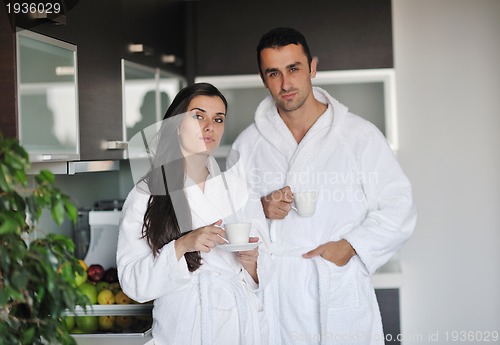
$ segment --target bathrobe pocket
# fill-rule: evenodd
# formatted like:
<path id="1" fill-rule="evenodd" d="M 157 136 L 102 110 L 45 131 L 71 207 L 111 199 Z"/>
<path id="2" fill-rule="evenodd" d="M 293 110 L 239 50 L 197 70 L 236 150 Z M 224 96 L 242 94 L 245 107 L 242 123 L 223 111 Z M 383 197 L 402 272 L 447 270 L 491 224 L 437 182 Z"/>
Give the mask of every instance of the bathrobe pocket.
<path id="1" fill-rule="evenodd" d="M 359 291 L 358 286 L 359 282 L 358 277 L 358 269 L 356 261 L 352 259 L 345 265 L 340 267 L 328 261 L 325 262 L 328 264 L 328 275 L 329 287 L 327 293 L 327 304 L 329 308 L 339 309 L 350 308 L 356 308 L 359 304 Z"/>

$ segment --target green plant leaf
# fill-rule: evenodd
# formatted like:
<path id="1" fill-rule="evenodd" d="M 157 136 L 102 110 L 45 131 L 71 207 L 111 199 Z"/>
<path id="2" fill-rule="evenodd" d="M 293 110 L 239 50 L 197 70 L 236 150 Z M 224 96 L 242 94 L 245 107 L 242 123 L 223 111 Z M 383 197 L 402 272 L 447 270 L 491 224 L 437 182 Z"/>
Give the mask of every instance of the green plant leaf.
<path id="1" fill-rule="evenodd" d="M 29 278 L 29 273 L 25 271 L 21 270 L 15 270 L 12 275 L 10 280 L 12 285 L 18 289 L 21 290 L 26 289 Z"/>
<path id="2" fill-rule="evenodd" d="M 76 207 L 72 204 L 68 198 L 63 198 L 63 201 L 66 213 L 69 219 L 74 223 L 76 223 L 78 216 L 78 212 Z"/>
<path id="3" fill-rule="evenodd" d="M 10 167 L 8 168 L 12 171 L 19 170 L 24 170 L 25 168 L 25 160 L 20 156 L 16 154 L 12 150 L 5 155 L 5 164 Z"/>
<path id="4" fill-rule="evenodd" d="M 51 185 L 53 185 L 55 182 L 55 177 L 53 173 L 45 169 L 42 169 L 39 173 L 39 174 L 35 176 L 35 180 L 39 183 L 42 184 L 47 183 Z"/>
<path id="5" fill-rule="evenodd" d="M 32 241 L 28 248 L 22 237 L 23 233 L 32 231 L 43 210 L 48 209 L 57 224 L 61 224 L 66 216 L 75 222 L 77 218 L 77 211 L 70 199 L 55 186 L 55 176 L 48 171 L 43 171 L 34 177 L 34 186 L 28 186 L 26 171 L 29 167 L 29 156 L 22 146 L 14 139 L 5 139 L 0 132 L 0 303 L 0 345 L 23 344 L 43 345 L 50 344 L 74 345 L 75 341 L 61 322 L 65 310 L 74 310 L 77 304 L 84 308 L 90 303 L 87 297 L 74 284 L 75 271 L 80 270 L 83 274 L 83 270 L 74 254 L 74 242 L 66 236 L 50 234 L 43 238 Z M 70 269 L 61 269 L 66 263 Z M 33 221 L 27 223 L 27 215 Z"/>
<path id="6" fill-rule="evenodd" d="M 32 344 L 34 335 L 36 330 L 35 327 L 29 327 L 28 329 L 23 331 L 21 340 L 21 344 L 25 345 L 23 344 L 29 345 L 27 344 Z"/>
<path id="7" fill-rule="evenodd" d="M 0 288 L 0 305 L 2 306 L 6 305 L 9 300 L 9 297 L 6 291 L 2 288 Z"/>
<path id="8" fill-rule="evenodd" d="M 63 222 L 64 220 L 65 211 L 64 204 L 60 199 L 55 199 L 57 200 L 53 200 L 53 202 L 51 210 L 51 214 L 53 219 L 59 227 Z"/>
<path id="9" fill-rule="evenodd" d="M 39 287 L 37 292 L 36 294 L 37 302 L 40 303 L 42 302 L 45 297 L 46 292 L 45 287 Z"/>
<path id="10" fill-rule="evenodd" d="M 8 286 L 5 288 L 5 292 L 9 298 L 10 299 L 14 300 L 18 300 L 20 302 L 26 302 L 26 299 L 24 295 L 19 291 L 15 289 L 10 286 Z"/>
<path id="11" fill-rule="evenodd" d="M 23 224 L 20 224 L 19 221 L 18 217 L 15 216 L 17 215 L 7 214 L 0 214 L 0 235 L 4 234 L 15 233 L 20 233 Z"/>
<path id="12" fill-rule="evenodd" d="M 23 170 L 17 170 L 13 172 L 14 174 L 15 180 L 22 186 L 26 186 L 28 181 L 27 180 L 27 176 L 25 171 Z"/>
<path id="13" fill-rule="evenodd" d="M 6 191 L 10 191 L 14 188 L 13 187 L 10 182 L 8 176 L 8 174 L 6 166 L 2 164 L 1 166 L 0 164 L 0 189 Z"/>

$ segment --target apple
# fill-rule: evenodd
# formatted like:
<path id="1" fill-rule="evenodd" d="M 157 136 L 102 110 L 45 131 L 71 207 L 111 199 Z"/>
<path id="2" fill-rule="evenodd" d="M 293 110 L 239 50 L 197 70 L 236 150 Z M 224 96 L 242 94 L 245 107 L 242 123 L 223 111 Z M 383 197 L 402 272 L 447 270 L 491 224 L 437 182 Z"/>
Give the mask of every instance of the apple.
<path id="1" fill-rule="evenodd" d="M 67 316 L 63 319 L 65 319 L 66 326 L 68 331 L 70 331 L 74 329 L 75 325 L 75 317 L 73 316 Z"/>
<path id="2" fill-rule="evenodd" d="M 133 325 L 134 321 L 134 317 L 132 316 L 116 316 L 115 324 L 123 330 L 127 330 L 128 329 Z"/>
<path id="3" fill-rule="evenodd" d="M 116 268 L 114 267 L 112 267 L 105 271 L 104 276 L 104 281 L 108 282 L 109 283 L 113 283 L 118 282 L 118 273 Z"/>
<path id="4" fill-rule="evenodd" d="M 98 293 L 97 298 L 97 303 L 103 305 L 107 305 L 114 304 L 115 302 L 115 297 L 112 291 L 108 289 L 103 289 Z"/>
<path id="5" fill-rule="evenodd" d="M 118 304 L 131 304 L 132 302 L 131 298 L 126 295 L 123 291 L 119 291 L 115 296 L 115 302 Z"/>
<path id="6" fill-rule="evenodd" d="M 116 295 L 120 290 L 121 292 L 121 287 L 119 283 L 117 282 L 109 284 L 109 289 Z"/>
<path id="7" fill-rule="evenodd" d="M 86 264 L 83 260 L 79 260 L 79 263 L 83 269 L 83 273 L 81 274 L 76 271 L 75 274 L 75 278 L 74 280 L 77 287 L 84 283 L 87 279 L 87 268 L 88 268 Z"/>
<path id="8" fill-rule="evenodd" d="M 110 284 L 104 281 L 99 281 L 101 282 L 97 282 L 96 287 L 97 292 L 99 293 L 101 290 L 106 289 L 110 289 L 109 284 L 110 286 Z"/>
<path id="9" fill-rule="evenodd" d="M 85 334 L 85 332 L 78 328 L 73 328 L 70 333 L 73 334 Z"/>
<path id="10" fill-rule="evenodd" d="M 105 272 L 105 271 L 102 265 L 98 264 L 93 264 L 88 267 L 87 272 L 88 279 L 93 282 L 97 282 L 101 281 L 104 276 Z"/>
<path id="11" fill-rule="evenodd" d="M 100 316 L 98 317 L 98 321 L 99 329 L 103 331 L 108 331 L 112 329 L 114 325 L 116 316 L 115 318 L 115 316 L 106 315 L 108 316 Z"/>
<path id="12" fill-rule="evenodd" d="M 90 282 L 86 281 L 78 287 L 79 290 L 85 294 L 88 298 L 91 304 L 96 304 L 97 302 L 97 293 L 96 286 Z"/>
<path id="13" fill-rule="evenodd" d="M 77 330 L 78 329 L 84 333 L 94 333 L 98 331 L 98 318 L 95 316 L 77 316 L 75 321 L 76 321 Z"/>
<path id="14" fill-rule="evenodd" d="M 83 275 L 81 275 L 77 272 L 75 272 L 75 284 L 77 287 L 84 283 L 87 279 L 87 275 L 85 271 Z"/>

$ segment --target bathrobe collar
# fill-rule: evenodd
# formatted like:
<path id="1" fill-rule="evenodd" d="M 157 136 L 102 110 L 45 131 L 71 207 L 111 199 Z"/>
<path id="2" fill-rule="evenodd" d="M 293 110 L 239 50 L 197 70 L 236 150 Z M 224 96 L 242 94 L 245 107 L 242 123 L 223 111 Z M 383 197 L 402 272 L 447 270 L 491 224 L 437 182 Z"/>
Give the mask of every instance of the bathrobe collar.
<path id="1" fill-rule="evenodd" d="M 322 103 L 327 105 L 327 109 L 317 120 L 298 144 L 290 131 L 278 113 L 276 105 L 272 96 L 268 96 L 261 102 L 256 111 L 255 122 L 257 128 L 265 140 L 275 147 L 277 151 L 283 155 L 289 164 L 289 173 L 302 171 L 313 165 L 322 154 L 326 150 L 331 152 L 333 141 L 336 137 L 338 125 L 344 118 L 348 112 L 348 108 L 329 95 L 326 91 L 318 87 L 313 87 L 313 93 L 315 98 Z"/>

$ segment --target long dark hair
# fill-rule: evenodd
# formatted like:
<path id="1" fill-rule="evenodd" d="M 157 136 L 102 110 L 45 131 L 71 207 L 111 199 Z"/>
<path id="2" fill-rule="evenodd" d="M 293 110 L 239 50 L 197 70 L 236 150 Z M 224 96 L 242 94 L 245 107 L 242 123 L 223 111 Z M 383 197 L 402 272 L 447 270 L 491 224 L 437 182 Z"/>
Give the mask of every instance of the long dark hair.
<path id="1" fill-rule="evenodd" d="M 163 120 L 169 119 L 172 121 L 163 121 L 155 163 L 145 179 L 151 193 L 144 219 L 142 234 L 146 239 L 154 254 L 156 256 L 164 245 L 180 237 L 188 231 L 192 230 L 192 222 L 190 208 L 185 194 L 182 190 L 184 185 L 185 165 L 177 132 L 183 117 L 178 115 L 187 112 L 189 103 L 197 96 L 206 96 L 219 97 L 223 102 L 227 111 L 227 101 L 220 91 L 212 85 L 207 83 L 199 83 L 186 87 L 179 92 L 165 113 Z M 201 266 L 201 257 L 199 252 L 189 252 L 184 254 L 189 271 L 193 272 Z M 171 196 L 175 192 L 175 199 Z"/>

